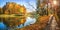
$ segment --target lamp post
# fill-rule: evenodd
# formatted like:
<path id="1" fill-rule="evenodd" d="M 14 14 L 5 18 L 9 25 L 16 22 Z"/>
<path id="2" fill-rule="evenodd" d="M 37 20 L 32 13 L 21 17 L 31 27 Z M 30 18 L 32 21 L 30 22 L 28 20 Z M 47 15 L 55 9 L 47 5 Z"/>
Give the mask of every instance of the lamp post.
<path id="1" fill-rule="evenodd" d="M 47 16 L 48 14 L 48 10 L 49 4 L 48 6 L 49 0 L 47 0 Z"/>
<path id="2" fill-rule="evenodd" d="M 56 14 L 55 13 L 57 6 L 57 0 L 50 0 L 51 8 L 53 12 L 52 14 Z"/>
<path id="3" fill-rule="evenodd" d="M 60 0 L 55 0 L 53 1 L 54 7 L 54 14 L 57 21 L 59 21 L 59 19 L 57 15 L 57 11 L 55 11 L 59 9 L 56 9 L 60 7 L 57 6 L 59 6 L 59 2 L 58 1 Z"/>
<path id="4" fill-rule="evenodd" d="M 57 0 L 53 0 L 54 10 L 54 15 L 57 19 L 57 12 L 56 14 L 57 6 Z"/>
<path id="5" fill-rule="evenodd" d="M 57 0 L 53 0 L 53 4 L 54 10 L 54 14 L 56 14 L 57 2 Z"/>
<path id="6" fill-rule="evenodd" d="M 54 0 L 53 3 L 55 5 L 58 3 L 56 2 L 58 1 Z"/>

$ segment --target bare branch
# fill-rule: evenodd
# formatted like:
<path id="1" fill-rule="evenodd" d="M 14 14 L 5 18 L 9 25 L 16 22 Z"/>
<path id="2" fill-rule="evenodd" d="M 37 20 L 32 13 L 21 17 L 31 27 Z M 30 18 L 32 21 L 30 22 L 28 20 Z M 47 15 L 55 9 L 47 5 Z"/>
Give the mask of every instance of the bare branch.
<path id="1" fill-rule="evenodd" d="M 31 10 L 33 9 L 28 8 L 27 9 Z"/>
<path id="2" fill-rule="evenodd" d="M 29 5 L 36 10 L 35 7 L 32 6 L 34 5 L 32 5 L 28 2 L 26 3 Z"/>

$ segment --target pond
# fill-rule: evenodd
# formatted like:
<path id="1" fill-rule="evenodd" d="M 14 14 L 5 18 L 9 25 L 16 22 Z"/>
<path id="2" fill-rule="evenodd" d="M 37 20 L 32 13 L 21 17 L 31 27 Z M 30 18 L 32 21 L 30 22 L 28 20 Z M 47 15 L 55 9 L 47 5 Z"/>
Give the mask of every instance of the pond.
<path id="1" fill-rule="evenodd" d="M 36 21 L 36 19 L 31 17 L 26 17 L 26 22 L 24 23 L 24 27 L 22 24 L 16 27 L 17 28 L 22 28 L 31 24 L 34 24 Z M 0 22 L 0 30 L 5 30 L 7 28 L 6 25 L 5 26 L 3 22 Z"/>

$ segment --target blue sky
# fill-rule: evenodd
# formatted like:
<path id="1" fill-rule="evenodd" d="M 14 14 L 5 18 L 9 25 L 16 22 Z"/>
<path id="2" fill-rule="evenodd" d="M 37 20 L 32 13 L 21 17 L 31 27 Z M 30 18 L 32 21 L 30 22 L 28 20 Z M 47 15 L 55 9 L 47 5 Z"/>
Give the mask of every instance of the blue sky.
<path id="1" fill-rule="evenodd" d="M 36 0 L 0 0 L 0 7 L 3 7 L 6 3 L 7 2 L 14 2 L 18 4 L 23 5 L 26 7 L 28 12 L 34 11 L 34 9 L 35 7 L 36 10 Z M 32 5 L 32 6 L 29 5 L 28 2 Z M 33 9 L 32 7 L 33 6 L 34 7 Z"/>

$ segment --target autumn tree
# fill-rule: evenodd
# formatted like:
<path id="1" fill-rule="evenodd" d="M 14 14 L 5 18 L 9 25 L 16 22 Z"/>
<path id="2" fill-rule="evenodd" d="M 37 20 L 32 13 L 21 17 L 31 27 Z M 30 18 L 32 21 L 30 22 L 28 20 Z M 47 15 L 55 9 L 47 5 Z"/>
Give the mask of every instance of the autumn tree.
<path id="1" fill-rule="evenodd" d="M 3 8 L 5 14 L 22 14 L 20 13 L 25 14 L 26 10 L 26 8 L 25 7 L 20 5 L 13 2 L 10 2 L 6 3 L 6 4 Z"/>
<path id="2" fill-rule="evenodd" d="M 14 14 L 14 16 L 20 14 L 24 14 L 24 15 L 16 17 L 9 17 L 7 18 L 8 17 L 4 18 L 3 23 L 7 25 L 9 27 L 13 27 L 17 26 L 21 24 L 24 24 L 26 20 L 25 16 L 24 16 L 26 12 L 26 8 L 25 7 L 20 5 L 13 2 L 8 2 L 7 4 L 6 2 L 6 6 L 5 4 L 3 8 L 3 13 L 9 15 L 7 14 L 11 15 Z"/>

